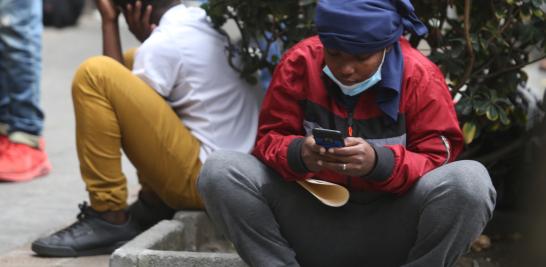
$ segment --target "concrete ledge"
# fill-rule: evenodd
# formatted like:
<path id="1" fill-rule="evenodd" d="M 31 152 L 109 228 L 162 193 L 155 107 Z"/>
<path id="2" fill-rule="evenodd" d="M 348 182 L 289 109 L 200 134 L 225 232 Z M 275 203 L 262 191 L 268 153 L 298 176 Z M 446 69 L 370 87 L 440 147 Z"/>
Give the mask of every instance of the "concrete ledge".
<path id="1" fill-rule="evenodd" d="M 139 266 L 162 266 L 166 267 L 175 266 L 199 267 L 206 266 L 212 266 L 235 267 L 246 266 L 237 254 L 229 253 L 192 252 L 156 251 L 146 250 L 141 253 L 139 257 Z"/>
<path id="2" fill-rule="evenodd" d="M 203 266 L 230 267 L 247 266 L 236 253 L 231 243 L 224 239 L 220 234 L 216 232 L 212 224 L 204 212 L 189 212 L 183 211 L 177 213 L 172 221 L 162 221 L 115 251 L 110 258 L 110 266 L 115 267 L 172 266 Z"/>

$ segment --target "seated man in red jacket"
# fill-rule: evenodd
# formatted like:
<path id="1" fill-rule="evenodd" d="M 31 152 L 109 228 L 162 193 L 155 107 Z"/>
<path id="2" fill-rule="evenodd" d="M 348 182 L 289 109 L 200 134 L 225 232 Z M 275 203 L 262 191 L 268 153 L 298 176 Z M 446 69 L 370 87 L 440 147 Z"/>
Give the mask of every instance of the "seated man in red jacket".
<path id="1" fill-rule="evenodd" d="M 251 266 L 452 266 L 481 232 L 492 215 L 496 194 L 486 169 L 476 161 L 453 161 L 462 150 L 463 140 L 450 94 L 440 70 L 401 36 L 406 30 L 418 35 L 426 34 L 426 28 L 416 16 L 409 0 L 392 1 L 376 0 L 320 0 L 317 5 L 316 24 L 318 35 L 302 41 L 287 52 L 276 69 L 261 110 L 257 142 L 252 156 L 238 153 L 218 153 L 209 158 L 199 178 L 198 187 L 206 208 L 212 219 L 234 244 L 241 257 Z M 344 186 L 351 193 L 348 202 L 341 207 L 330 207 L 321 203 L 296 183 L 309 178 L 321 180 Z M 344 147 L 327 149 L 315 143 L 312 132 L 315 127 L 339 130 L 345 134 Z"/>

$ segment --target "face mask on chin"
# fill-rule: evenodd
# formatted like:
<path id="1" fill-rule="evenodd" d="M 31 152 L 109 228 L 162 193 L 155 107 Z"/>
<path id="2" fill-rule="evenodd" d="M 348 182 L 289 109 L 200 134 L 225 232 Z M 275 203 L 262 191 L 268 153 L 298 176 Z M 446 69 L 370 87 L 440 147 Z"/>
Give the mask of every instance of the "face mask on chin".
<path id="1" fill-rule="evenodd" d="M 344 94 L 350 96 L 354 96 L 359 94 L 372 87 L 376 84 L 381 80 L 381 71 L 382 65 L 385 59 L 386 49 L 384 49 L 383 54 L 382 60 L 378 68 L 374 74 L 367 79 L 363 81 L 349 86 L 342 83 L 336 78 L 327 65 L 323 68 L 323 72 L 333 81 L 336 83 Z"/>

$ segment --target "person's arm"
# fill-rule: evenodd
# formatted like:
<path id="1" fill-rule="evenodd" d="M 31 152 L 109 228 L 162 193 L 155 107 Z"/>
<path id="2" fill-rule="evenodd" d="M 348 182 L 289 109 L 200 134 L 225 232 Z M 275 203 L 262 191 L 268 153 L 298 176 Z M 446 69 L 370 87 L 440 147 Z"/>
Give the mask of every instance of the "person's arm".
<path id="1" fill-rule="evenodd" d="M 116 60 L 122 64 L 124 64 L 119 33 L 119 29 L 117 21 L 115 22 L 102 22 L 103 46 L 103 55 L 110 57 Z"/>
<path id="2" fill-rule="evenodd" d="M 436 168 L 455 160 L 463 148 L 463 137 L 459 125 L 451 96 L 443 76 L 437 67 L 429 67 L 422 70 L 424 74 L 412 81 L 408 81 L 410 89 L 405 95 L 406 109 L 405 113 L 407 132 L 407 146 L 397 145 L 389 145 L 377 147 L 377 166 L 368 177 L 363 177 L 371 182 L 372 187 L 378 190 L 401 194 L 410 189 L 423 175 Z M 371 176 L 375 179 L 370 180 Z"/>
<path id="3" fill-rule="evenodd" d="M 110 57 L 114 59 L 123 64 L 123 58 L 120 38 L 118 20 L 119 15 L 119 11 L 112 2 L 111 0 L 95 0 L 96 4 L 101 16 L 102 31 L 103 43 L 103 55 Z"/>
<path id="4" fill-rule="evenodd" d="M 257 139 L 253 154 L 265 164 L 272 168 L 286 180 L 298 180 L 308 178 L 313 175 L 312 173 L 320 170 L 316 165 L 311 163 L 317 160 L 310 160 L 305 163 L 305 158 L 314 158 L 317 151 L 302 150 L 302 146 L 307 146 L 317 148 L 312 138 L 305 138 L 305 131 L 303 127 L 304 112 L 300 102 L 306 98 L 304 86 L 302 66 L 297 66 L 296 60 L 287 55 L 277 66 L 261 107 Z"/>
<path id="5" fill-rule="evenodd" d="M 424 71 L 429 74 L 424 76 L 416 84 L 412 93 L 408 94 L 406 107 L 407 146 L 387 146 L 381 149 L 387 148 L 394 153 L 394 162 L 391 175 L 383 182 L 376 185 L 387 191 L 401 193 L 406 191 L 425 174 L 434 169 L 455 160 L 464 147 L 463 138 L 450 93 L 443 76 L 437 67 L 431 68 Z"/>

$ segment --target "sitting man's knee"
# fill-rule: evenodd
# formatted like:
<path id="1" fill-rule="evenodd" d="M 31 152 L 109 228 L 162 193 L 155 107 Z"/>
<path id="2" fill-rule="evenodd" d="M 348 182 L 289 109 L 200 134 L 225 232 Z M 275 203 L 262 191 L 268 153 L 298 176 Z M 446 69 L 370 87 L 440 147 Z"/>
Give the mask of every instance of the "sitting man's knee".
<path id="1" fill-rule="evenodd" d="M 85 84 L 93 83 L 95 79 L 93 79 L 101 76 L 108 69 L 112 66 L 119 63 L 115 60 L 109 57 L 105 56 L 95 56 L 85 60 L 78 68 L 74 76 L 72 86 L 72 96 L 78 96 L 85 87 L 79 86 Z"/>
<path id="2" fill-rule="evenodd" d="M 482 164 L 476 161 L 465 160 L 456 162 L 450 164 L 449 177 L 448 183 L 450 187 L 449 191 L 455 194 L 458 200 L 467 202 L 470 205 L 479 205 L 484 203 L 492 209 L 495 203 L 496 193 L 487 170 Z"/>
<path id="3" fill-rule="evenodd" d="M 95 56 L 87 59 L 79 66 L 77 72 L 76 71 L 76 76 L 99 72 L 102 71 L 108 66 L 115 63 L 119 64 L 117 61 L 112 58 L 105 56 Z"/>

